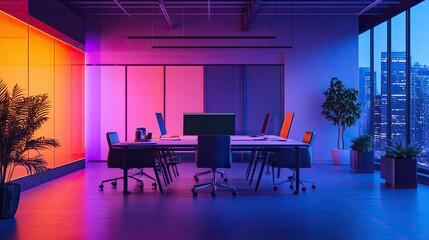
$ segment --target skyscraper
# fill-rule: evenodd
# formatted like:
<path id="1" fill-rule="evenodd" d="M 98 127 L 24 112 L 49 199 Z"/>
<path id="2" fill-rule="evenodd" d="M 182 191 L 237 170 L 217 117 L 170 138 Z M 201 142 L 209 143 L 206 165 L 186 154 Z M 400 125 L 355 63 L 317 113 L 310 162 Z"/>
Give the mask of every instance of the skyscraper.
<path id="1" fill-rule="evenodd" d="M 384 142 L 387 142 L 387 106 L 390 107 L 391 134 L 390 139 L 392 143 L 400 143 L 405 144 L 406 138 L 406 65 L 406 52 L 391 52 L 390 87 L 391 87 L 390 98 L 390 106 L 388 104 L 387 98 L 388 94 L 387 73 L 387 52 L 382 52 L 381 55 L 381 129 L 380 136 L 382 147 L 384 147 Z"/>

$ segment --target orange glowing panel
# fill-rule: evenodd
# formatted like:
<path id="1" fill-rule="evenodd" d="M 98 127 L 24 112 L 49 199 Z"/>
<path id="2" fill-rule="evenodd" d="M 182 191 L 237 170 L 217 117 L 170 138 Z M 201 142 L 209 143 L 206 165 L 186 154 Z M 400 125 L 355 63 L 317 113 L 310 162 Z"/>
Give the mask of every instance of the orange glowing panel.
<path id="1" fill-rule="evenodd" d="M 72 107 L 71 100 L 72 89 L 71 78 L 71 47 L 62 42 L 55 40 L 55 85 L 54 83 L 55 90 L 54 114 L 55 126 L 55 138 L 60 141 L 61 147 L 55 149 L 55 167 L 71 162 L 71 129 L 72 121 L 71 111 Z"/>
<path id="2" fill-rule="evenodd" d="M 50 119 L 35 133 L 35 137 L 46 136 L 44 137 L 54 138 L 54 90 L 54 45 L 55 47 L 54 39 L 48 35 L 30 26 L 29 31 L 29 95 L 35 95 L 47 93 L 51 106 L 48 117 Z M 40 152 L 48 163 L 48 167 L 51 168 L 55 166 L 54 161 L 54 148 L 48 149 Z"/>
<path id="3" fill-rule="evenodd" d="M 203 112 L 204 103 L 203 100 L 203 66 L 167 66 L 165 78 L 166 78 L 166 111 L 164 116 L 168 135 L 183 135 L 183 116 L 184 112 L 193 113 Z"/>
<path id="4" fill-rule="evenodd" d="M 8 84 L 8 88 L 11 90 L 16 83 L 23 89 L 28 90 L 28 25 L 0 11 L 0 78 L 4 80 Z"/>
<path id="5" fill-rule="evenodd" d="M 134 135 L 136 128 L 145 127 L 147 132 L 151 132 L 155 135 L 159 135 L 159 129 L 155 115 L 156 112 L 163 112 L 163 108 L 164 100 L 163 96 L 164 78 L 164 70 L 163 66 L 136 66 L 136 67 L 127 67 L 127 140 L 131 142 L 134 138 Z"/>
<path id="6" fill-rule="evenodd" d="M 71 133 L 72 153 L 71 160 L 73 161 L 85 158 L 85 145 L 84 134 L 85 130 L 84 121 L 84 85 L 85 57 L 84 52 L 80 51 L 73 48 L 71 49 L 72 63 L 71 69 L 72 85 L 71 89 L 72 93 L 72 108 L 71 110 L 72 124 L 71 128 L 72 134 Z"/>
<path id="7" fill-rule="evenodd" d="M 288 138 L 290 131 L 291 126 L 293 121 L 294 115 L 294 113 L 292 112 L 287 112 L 284 117 L 284 118 L 280 134 L 280 137 L 284 138 Z"/>

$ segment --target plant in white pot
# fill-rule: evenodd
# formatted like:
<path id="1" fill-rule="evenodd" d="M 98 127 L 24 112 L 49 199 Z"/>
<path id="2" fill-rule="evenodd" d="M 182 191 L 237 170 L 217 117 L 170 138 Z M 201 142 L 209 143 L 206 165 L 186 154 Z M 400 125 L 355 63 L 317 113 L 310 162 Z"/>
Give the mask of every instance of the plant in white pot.
<path id="1" fill-rule="evenodd" d="M 332 77 L 329 88 L 325 91 L 323 93 L 326 99 L 322 106 L 322 110 L 321 114 L 328 120 L 333 122 L 333 125 L 337 126 L 338 131 L 337 140 L 337 148 L 332 150 L 332 156 L 335 165 L 348 165 L 350 162 L 350 149 L 345 149 L 344 138 L 344 134 L 346 129 L 356 124 L 360 117 L 361 109 L 361 103 L 358 102 L 358 91 L 353 88 L 346 88 L 342 81 L 335 77 Z"/>
<path id="2" fill-rule="evenodd" d="M 59 143 L 56 139 L 41 137 L 34 137 L 34 133 L 49 119 L 48 116 L 50 105 L 47 94 L 43 94 L 32 96 L 25 96 L 22 89 L 15 85 L 10 93 L 4 81 L 0 78 L 0 219 L 10 218 L 14 216 L 17 210 L 20 196 L 20 185 L 17 183 L 10 182 L 16 166 L 21 166 L 25 168 L 28 174 L 38 173 L 47 170 L 47 164 L 40 152 L 42 150 L 52 147 L 58 147 Z"/>

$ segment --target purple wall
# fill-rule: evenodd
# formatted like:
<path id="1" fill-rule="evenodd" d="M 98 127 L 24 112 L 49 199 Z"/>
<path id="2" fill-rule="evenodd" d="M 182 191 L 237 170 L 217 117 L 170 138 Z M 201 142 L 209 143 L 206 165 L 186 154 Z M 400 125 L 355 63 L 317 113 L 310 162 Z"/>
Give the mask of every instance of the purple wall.
<path id="1" fill-rule="evenodd" d="M 86 42 L 87 64 L 151 64 L 160 65 L 261 64 L 284 64 L 285 78 L 285 112 L 292 111 L 296 113 L 290 136 L 295 139 L 301 139 L 305 131 L 316 131 L 318 135 L 314 148 L 316 160 L 331 160 L 330 150 L 336 145 L 336 127 L 322 117 L 320 113 L 323 97 L 322 93 L 328 86 L 330 78 L 335 76 L 343 80 L 347 86 L 358 88 L 358 16 L 293 16 L 293 26 L 291 26 L 291 16 L 257 16 L 249 32 L 242 32 L 239 18 L 235 16 L 212 16 L 209 22 L 207 16 L 171 16 L 176 28 L 171 31 L 162 16 L 142 16 L 129 18 L 125 16 L 110 16 L 104 19 L 98 19 L 94 17 L 87 18 L 87 31 Z M 126 39 L 131 35 L 241 35 L 277 35 L 276 39 L 261 40 L 243 39 L 226 41 L 217 39 L 203 40 L 176 39 L 170 40 Z M 179 49 L 152 49 L 151 45 L 262 45 L 266 46 L 285 45 L 292 45 L 292 49 Z M 359 133 L 356 127 L 346 132 L 347 141 Z M 87 75 L 87 85 L 100 80 Z"/>

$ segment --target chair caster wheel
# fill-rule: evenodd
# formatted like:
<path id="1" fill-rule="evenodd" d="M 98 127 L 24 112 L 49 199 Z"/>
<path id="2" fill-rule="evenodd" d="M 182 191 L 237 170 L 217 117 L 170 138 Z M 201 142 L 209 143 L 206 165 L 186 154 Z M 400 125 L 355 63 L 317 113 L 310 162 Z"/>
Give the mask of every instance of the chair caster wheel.
<path id="1" fill-rule="evenodd" d="M 294 187 L 295 186 L 291 185 L 289 186 L 292 191 L 294 188 Z"/>
<path id="2" fill-rule="evenodd" d="M 221 178 L 225 178 L 225 174 L 221 174 Z"/>
<path id="3" fill-rule="evenodd" d="M 192 192 L 194 197 L 197 197 L 198 196 L 198 192 L 196 191 L 194 190 L 196 189 L 191 189 Z"/>
<path id="4" fill-rule="evenodd" d="M 313 184 L 311 188 L 314 190 L 315 188 L 316 190 L 316 185 Z"/>
<path id="5" fill-rule="evenodd" d="M 235 191 L 233 191 L 232 194 L 234 197 L 237 196 L 237 192 Z"/>
<path id="6" fill-rule="evenodd" d="M 199 182 L 199 178 L 195 176 L 194 177 L 195 182 Z"/>
<path id="7" fill-rule="evenodd" d="M 301 191 L 302 189 L 302 192 L 305 192 L 307 190 L 306 187 L 302 187 Z"/>
<path id="8" fill-rule="evenodd" d="M 227 180 L 229 179 L 225 178 L 223 179 L 225 183 L 229 181 Z"/>
<path id="9" fill-rule="evenodd" d="M 216 192 L 212 191 L 211 194 L 213 197 L 216 197 Z"/>
<path id="10" fill-rule="evenodd" d="M 104 185 L 102 184 L 98 186 L 100 187 L 98 188 L 103 189 L 104 187 Z"/>
<path id="11" fill-rule="evenodd" d="M 114 187 L 118 186 L 117 185 L 117 182 L 115 181 L 110 184 Z"/>
<path id="12" fill-rule="evenodd" d="M 152 186 L 155 190 L 157 187 L 157 183 L 152 183 Z"/>
<path id="13" fill-rule="evenodd" d="M 274 191 L 277 191 L 278 189 L 278 187 L 276 186 L 274 186 Z"/>
<path id="14" fill-rule="evenodd" d="M 141 189 L 142 191 L 143 187 L 143 184 L 141 184 L 140 186 L 139 184 L 139 189 Z"/>

